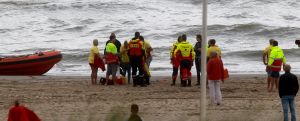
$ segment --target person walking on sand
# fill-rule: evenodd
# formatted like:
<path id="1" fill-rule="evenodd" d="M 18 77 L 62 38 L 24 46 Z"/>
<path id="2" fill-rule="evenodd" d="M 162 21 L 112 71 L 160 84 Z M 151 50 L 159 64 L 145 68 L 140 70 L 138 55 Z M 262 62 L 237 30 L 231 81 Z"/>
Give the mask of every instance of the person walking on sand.
<path id="1" fill-rule="evenodd" d="M 144 76 L 143 78 L 144 72 L 143 65 L 142 61 L 145 55 L 144 56 L 145 51 L 143 47 L 143 41 L 140 40 L 140 33 L 136 31 L 135 36 L 129 43 L 129 48 L 128 53 L 130 60 L 130 64 L 132 68 L 132 71 L 133 85 L 135 88 L 138 84 L 139 85 L 144 87 Z M 137 76 L 137 71 L 139 71 L 138 75 Z"/>
<path id="2" fill-rule="evenodd" d="M 299 86 L 297 76 L 291 73 L 291 66 L 287 64 L 284 67 L 285 74 L 284 74 L 280 76 L 279 85 L 279 95 L 281 99 L 282 107 L 283 107 L 284 121 L 288 121 L 288 114 L 290 108 L 291 116 L 291 121 L 296 121 L 295 98 L 296 95 L 299 89 Z"/>
<path id="3" fill-rule="evenodd" d="M 170 63 L 171 63 L 173 68 L 172 77 L 172 81 L 171 86 L 175 86 L 176 81 L 178 73 L 178 69 L 180 64 L 179 62 L 175 57 L 175 51 L 182 40 L 181 36 L 180 35 L 175 43 L 173 43 L 173 44 L 170 51 Z"/>
<path id="4" fill-rule="evenodd" d="M 276 41 L 274 39 L 270 39 L 269 42 L 271 44 L 267 46 L 264 51 L 262 59 L 263 59 L 264 66 L 265 65 L 269 64 L 268 63 L 268 59 L 270 55 L 271 49 L 273 46 L 272 45 L 273 41 Z M 267 89 L 271 88 L 270 87 L 271 77 L 271 70 L 270 69 L 266 67 L 266 71 L 268 76 L 267 79 Z"/>
<path id="5" fill-rule="evenodd" d="M 95 39 L 93 41 L 93 46 L 90 50 L 88 60 L 89 64 L 91 68 L 91 81 L 93 85 L 97 83 L 96 80 L 97 82 L 97 76 L 98 68 L 94 63 L 95 57 L 99 57 L 100 58 L 99 50 L 97 46 L 98 46 L 98 41 L 99 40 Z"/>
<path id="6" fill-rule="evenodd" d="M 115 43 L 116 39 L 115 36 L 110 36 L 110 42 L 107 44 L 105 50 L 106 48 L 106 53 L 105 58 L 107 65 L 107 69 L 106 78 L 107 82 L 109 80 L 109 76 L 112 75 L 112 77 L 113 83 L 111 84 L 115 83 L 117 81 L 117 77 L 116 76 L 117 70 L 119 66 L 118 64 L 119 64 L 117 48 L 114 43 Z M 109 84 L 108 82 L 107 84 Z"/>
<path id="7" fill-rule="evenodd" d="M 210 53 L 210 58 L 207 64 L 207 75 L 209 88 L 210 100 L 211 104 L 215 104 L 220 105 L 222 100 L 222 96 L 220 88 L 220 81 L 224 82 L 224 76 L 223 78 L 224 73 L 224 69 L 223 64 L 221 60 L 218 56 L 217 52 L 214 52 L 214 51 Z"/>
<path id="8" fill-rule="evenodd" d="M 278 43 L 277 41 L 273 41 L 272 44 L 273 47 L 272 47 L 268 61 L 267 69 L 268 67 L 271 71 L 271 84 L 269 89 L 268 90 L 270 93 L 273 89 L 274 83 L 276 87 L 277 90 L 278 88 L 278 81 L 281 69 L 282 64 L 284 66 L 286 62 L 286 59 L 282 50 L 278 47 Z"/>
<path id="9" fill-rule="evenodd" d="M 202 37 L 199 33 L 197 36 L 196 34 L 196 39 L 197 41 L 194 47 L 195 55 L 195 61 L 197 76 L 197 81 L 196 85 L 200 85 L 200 81 L 201 65 L 201 45 Z"/>
<path id="10" fill-rule="evenodd" d="M 180 64 L 180 72 L 181 82 L 181 86 L 185 87 L 186 86 L 191 86 L 191 75 L 192 77 L 191 69 L 192 65 L 193 67 L 193 62 L 195 57 L 195 53 L 193 49 L 193 47 L 188 41 L 187 43 L 187 38 L 185 34 L 183 35 L 182 36 L 182 42 L 180 43 L 175 51 L 176 55 L 176 58 L 179 60 Z"/>
<path id="11" fill-rule="evenodd" d="M 141 117 L 138 115 L 139 108 L 137 104 L 132 104 L 131 107 L 131 114 L 127 121 L 142 121 Z"/>
<path id="12" fill-rule="evenodd" d="M 19 101 L 15 101 L 14 107 L 13 107 L 9 110 L 8 119 L 7 121 L 41 121 L 41 120 L 33 111 L 29 109 L 24 106 L 21 106 L 19 103 Z"/>
<path id="13" fill-rule="evenodd" d="M 121 47 L 120 50 L 121 62 L 120 66 L 122 69 L 122 75 L 125 76 L 126 76 L 126 72 L 127 74 L 128 85 L 129 83 L 130 85 L 131 73 L 131 69 L 130 62 L 129 58 L 128 53 L 129 48 L 128 43 L 127 41 L 124 41 L 124 43 Z"/>

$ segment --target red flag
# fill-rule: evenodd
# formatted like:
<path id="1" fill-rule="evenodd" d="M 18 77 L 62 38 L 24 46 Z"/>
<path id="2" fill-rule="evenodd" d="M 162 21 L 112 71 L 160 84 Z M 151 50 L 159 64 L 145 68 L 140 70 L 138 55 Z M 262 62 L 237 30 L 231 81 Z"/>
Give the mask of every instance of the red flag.
<path id="1" fill-rule="evenodd" d="M 105 71 L 106 70 L 105 67 L 104 61 L 102 60 L 103 59 L 98 56 L 95 56 L 94 62 L 95 66 L 101 68 L 102 71 Z"/>

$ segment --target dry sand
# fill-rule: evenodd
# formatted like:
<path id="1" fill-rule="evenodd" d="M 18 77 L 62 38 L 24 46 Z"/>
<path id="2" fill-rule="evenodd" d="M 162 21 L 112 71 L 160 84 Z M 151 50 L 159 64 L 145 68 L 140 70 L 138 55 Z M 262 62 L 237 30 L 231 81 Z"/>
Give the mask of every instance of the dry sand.
<path id="1" fill-rule="evenodd" d="M 0 77 L 0 121 L 6 121 L 8 112 L 14 100 L 19 99 L 23 104 L 36 112 L 43 121 L 114 121 L 123 121 L 129 116 L 130 110 L 130 105 L 133 103 L 139 104 L 140 110 L 139 115 L 146 121 L 198 121 L 200 113 L 199 107 L 200 103 L 200 88 L 196 86 L 188 87 L 179 87 L 179 83 L 174 87 L 170 86 L 170 77 L 153 77 L 151 86 L 146 87 L 133 87 L 130 85 L 117 85 L 113 86 L 91 85 L 89 81 L 89 77 L 81 77 L 71 76 L 67 77 L 55 76 L 23 77 L 18 77 L 12 76 L 10 77 Z M 221 85 L 223 97 L 223 103 L 219 106 L 208 105 L 207 114 L 208 121 L 283 121 L 281 104 L 277 92 L 267 92 L 266 87 L 265 75 L 233 75 Z M 300 104 L 298 96 L 296 104 L 298 112 Z M 300 119 L 299 114 L 296 118 Z"/>

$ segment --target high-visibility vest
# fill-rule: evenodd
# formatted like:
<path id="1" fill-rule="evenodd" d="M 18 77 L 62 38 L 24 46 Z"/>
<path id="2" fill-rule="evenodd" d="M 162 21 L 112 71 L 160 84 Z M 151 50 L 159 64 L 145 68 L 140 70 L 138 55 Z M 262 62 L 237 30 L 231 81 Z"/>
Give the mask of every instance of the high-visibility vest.
<path id="1" fill-rule="evenodd" d="M 175 56 L 175 50 L 176 50 L 179 43 L 177 40 L 174 44 L 173 42 L 173 44 L 170 51 L 170 58 L 174 58 Z"/>
<path id="2" fill-rule="evenodd" d="M 129 56 L 143 56 L 144 49 L 143 48 L 143 42 L 141 40 L 137 39 L 133 40 L 131 40 L 128 45 L 129 45 L 129 54 L 128 52 Z"/>
<path id="3" fill-rule="evenodd" d="M 268 61 L 268 66 L 270 66 L 272 71 L 280 71 L 281 69 L 282 63 L 286 63 L 286 59 L 282 50 L 283 49 L 281 49 L 277 46 L 273 46 L 275 47 L 272 47 L 270 55 Z"/>
<path id="4" fill-rule="evenodd" d="M 186 42 L 180 42 L 182 43 L 178 44 L 177 49 L 175 50 L 176 56 L 175 54 L 176 58 L 180 58 L 180 60 L 193 60 L 195 57 L 195 53 L 193 47 L 190 43 L 185 41 Z"/>

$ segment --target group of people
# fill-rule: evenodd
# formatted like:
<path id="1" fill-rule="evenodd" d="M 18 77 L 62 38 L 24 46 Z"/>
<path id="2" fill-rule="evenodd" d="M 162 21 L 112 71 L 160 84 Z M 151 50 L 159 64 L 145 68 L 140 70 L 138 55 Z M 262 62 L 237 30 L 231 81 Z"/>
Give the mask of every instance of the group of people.
<path id="1" fill-rule="evenodd" d="M 149 42 L 144 40 L 144 36 L 141 36 L 139 32 L 136 32 L 134 37 L 130 41 L 126 41 L 122 44 L 116 38 L 116 36 L 113 32 L 110 36 L 106 44 L 104 51 L 104 60 L 107 65 L 106 76 L 106 84 L 112 84 L 117 81 L 116 73 L 120 67 L 120 72 L 123 76 L 127 75 L 127 80 L 130 85 L 131 75 L 132 75 L 133 82 L 133 86 L 145 86 L 150 84 L 150 76 L 149 67 L 152 60 L 152 52 L 153 50 Z M 201 45 L 202 37 L 200 34 L 195 36 L 197 41 L 194 46 L 187 41 L 187 36 L 184 34 L 179 36 L 177 40 L 173 45 L 170 51 L 170 57 L 171 63 L 173 67 L 172 80 L 171 84 L 173 87 L 176 83 L 178 72 L 180 72 L 180 83 L 182 87 L 191 86 L 192 82 L 192 76 L 191 69 L 195 62 L 197 73 L 197 80 L 196 85 L 200 85 L 201 61 Z M 216 104 L 220 104 L 222 99 L 220 87 L 220 82 L 224 80 L 224 70 L 223 63 L 221 59 L 221 50 L 216 44 L 216 39 L 210 39 L 206 48 L 207 52 L 207 58 L 204 59 L 207 60 L 207 77 L 208 85 L 210 89 L 211 98 L 211 102 Z M 105 66 L 98 66 L 97 61 L 100 57 L 98 46 L 98 40 L 95 39 L 93 42 L 93 46 L 90 50 L 89 57 L 89 63 L 92 71 L 91 78 L 92 84 L 97 84 L 97 75 L 98 67 L 102 67 L 102 70 L 105 70 Z M 112 75 L 112 79 L 110 83 L 108 80 L 110 75 Z"/>
<path id="2" fill-rule="evenodd" d="M 131 75 L 133 82 L 133 86 L 137 86 L 139 85 L 143 87 L 149 85 L 150 85 L 150 76 L 149 67 L 152 60 L 152 52 L 153 50 L 149 42 L 145 40 L 143 36 L 141 36 L 139 32 L 136 32 L 134 37 L 129 41 L 124 41 L 124 44 L 121 44 L 119 40 L 116 39 L 116 36 L 113 32 L 110 36 L 106 44 L 104 51 L 104 62 L 99 65 L 98 63 L 101 63 L 102 60 L 99 53 L 98 45 L 98 41 L 96 38 L 93 42 L 93 46 L 90 50 L 89 56 L 88 60 L 92 71 L 91 76 L 92 85 L 97 83 L 97 72 L 100 65 L 107 64 L 107 71 L 104 66 L 100 66 L 105 69 L 101 69 L 106 71 L 106 84 L 113 84 L 117 82 L 117 73 L 119 69 L 121 75 L 127 76 L 127 80 L 130 85 Z M 112 80 L 109 79 L 110 76 L 112 76 Z M 101 62 L 97 62 L 98 59 Z M 101 58 L 99 59 L 96 58 Z"/>
<path id="3" fill-rule="evenodd" d="M 265 48 L 263 56 L 263 62 L 266 66 L 266 71 L 268 75 L 267 80 L 267 87 L 269 92 L 273 91 L 274 84 L 277 90 L 278 88 L 279 95 L 282 104 L 284 116 L 284 121 L 288 121 L 288 113 L 290 108 L 291 116 L 291 121 L 296 121 L 295 101 L 295 97 L 299 89 L 299 86 L 297 76 L 291 73 L 291 66 L 288 64 L 286 64 L 286 58 L 283 51 L 279 46 L 278 48 L 278 41 L 274 40 L 275 39 L 270 39 L 269 41 L 270 45 Z M 300 40 L 296 40 L 294 43 L 300 47 Z M 285 72 L 284 74 L 280 75 L 280 72 L 282 67 Z"/>
<path id="4" fill-rule="evenodd" d="M 201 62 L 201 50 L 202 46 L 201 45 L 202 37 L 200 34 L 195 36 L 197 41 L 194 46 L 194 48 L 187 40 L 187 38 L 185 34 L 180 36 L 179 36 L 177 40 L 173 45 L 171 48 L 170 53 L 170 58 L 172 66 L 173 66 L 172 81 L 171 85 L 174 86 L 176 83 L 178 72 L 180 69 L 180 80 L 181 86 L 185 87 L 186 86 L 191 86 L 191 69 L 193 65 L 193 60 L 196 66 L 197 78 L 197 80 L 196 85 L 200 85 Z M 224 68 L 223 63 L 221 59 L 221 50 L 216 44 L 216 40 L 211 38 L 208 42 L 208 46 L 206 48 L 207 52 L 207 56 L 205 59 L 207 62 L 207 76 L 210 95 L 210 100 L 211 104 L 215 104 L 220 105 L 222 100 L 222 97 L 220 87 L 220 81 L 224 82 Z"/>

